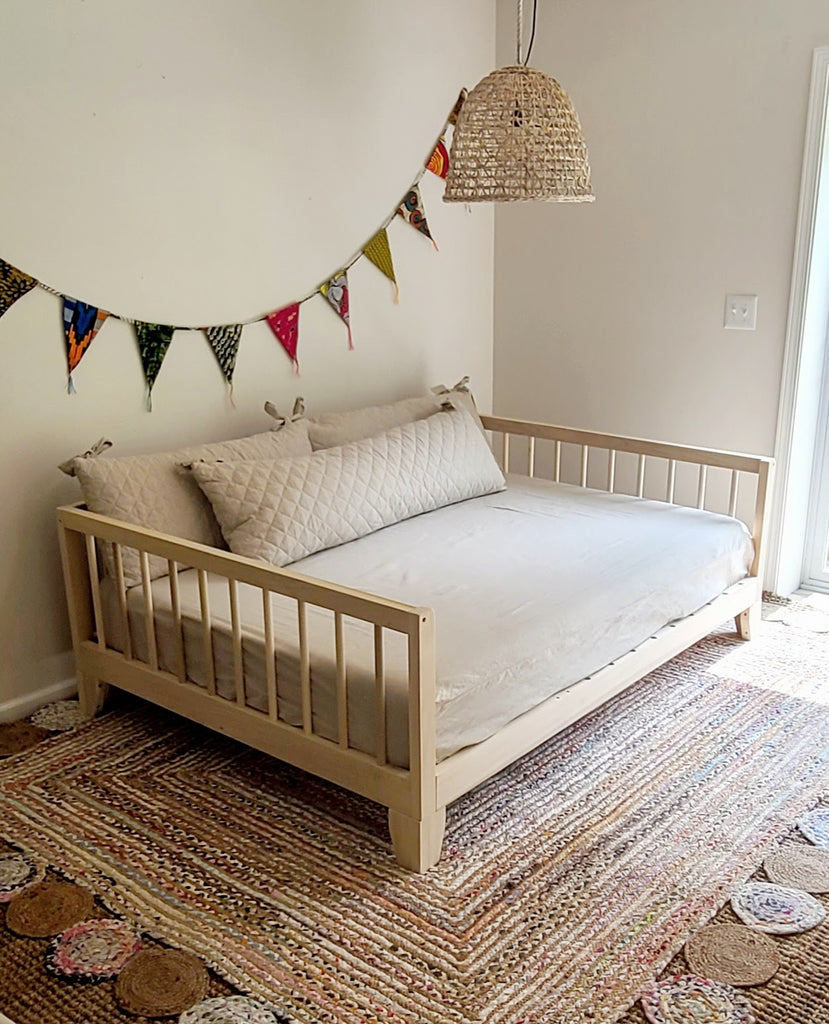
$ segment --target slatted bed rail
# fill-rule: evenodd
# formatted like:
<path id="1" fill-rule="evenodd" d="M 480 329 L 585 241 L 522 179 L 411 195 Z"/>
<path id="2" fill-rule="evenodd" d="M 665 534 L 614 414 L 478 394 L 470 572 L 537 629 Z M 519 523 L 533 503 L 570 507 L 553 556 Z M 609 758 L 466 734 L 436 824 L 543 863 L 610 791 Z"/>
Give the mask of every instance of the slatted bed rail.
<path id="1" fill-rule="evenodd" d="M 482 416 L 484 427 L 493 433 L 501 467 L 505 471 L 617 493 L 719 512 L 743 520 L 751 531 L 755 546 L 755 562 L 751 570 L 752 577 L 760 574 L 764 519 L 773 468 L 773 458 L 661 442 L 500 417 Z M 629 473 L 630 489 L 619 487 L 619 457 L 623 454 L 635 457 L 635 473 Z M 727 489 L 711 487 L 711 470 L 727 473 Z M 682 490 L 678 487 L 678 473 L 683 466 L 694 467 L 695 481 L 685 480 Z M 648 471 L 660 462 L 661 487 L 653 483 Z M 541 465 L 539 441 L 545 444 L 545 465 Z M 567 453 L 577 457 L 565 466 Z"/>
<path id="2" fill-rule="evenodd" d="M 410 606 L 303 576 L 299 574 L 96 515 L 77 505 L 59 509 L 59 532 L 83 710 L 92 715 L 100 708 L 110 683 L 162 705 L 386 805 L 400 830 L 429 810 L 429 794 L 434 794 L 435 734 L 434 622 L 431 610 Z M 371 629 L 376 732 L 374 754 L 354 748 L 350 734 L 348 707 L 349 662 L 346 621 L 360 619 Z M 407 644 L 409 720 L 409 769 L 389 764 L 386 719 L 387 693 L 386 642 L 388 633 L 403 634 Z M 312 697 L 312 663 L 321 652 L 312 650 L 307 618 L 311 607 L 325 610 L 333 620 L 331 643 L 335 669 L 336 737 L 324 737 L 317 732 Z M 279 655 L 271 601 L 273 594 L 294 601 L 300 684 L 301 724 L 290 724 L 280 713 L 277 679 Z M 245 688 L 245 664 L 251 653 L 244 650 L 240 594 L 242 584 L 260 590 L 267 705 L 262 711 L 250 706 Z M 219 576 L 227 583 L 234 684 L 230 698 L 218 692 L 214 646 L 217 621 L 211 606 L 209 579 Z M 188 677 L 180 578 L 185 570 L 195 570 L 198 581 L 201 645 L 207 685 L 201 686 Z M 167 576 L 154 582 L 168 588 L 176 655 L 172 672 L 162 665 L 150 558 L 166 560 Z M 139 655 L 131 626 L 130 593 L 124 570 L 125 550 L 137 551 L 140 577 L 141 618 L 146 650 Z M 118 647 L 113 646 L 105 604 L 104 586 L 115 584 Z M 101 562 L 107 557 L 113 579 L 105 581 Z"/>

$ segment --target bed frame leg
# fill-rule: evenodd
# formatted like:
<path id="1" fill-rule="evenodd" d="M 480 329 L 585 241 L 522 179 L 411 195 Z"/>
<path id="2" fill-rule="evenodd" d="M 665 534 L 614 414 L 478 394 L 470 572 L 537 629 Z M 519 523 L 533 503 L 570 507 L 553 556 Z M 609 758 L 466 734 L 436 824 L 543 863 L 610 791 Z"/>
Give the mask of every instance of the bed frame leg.
<path id="1" fill-rule="evenodd" d="M 761 602 L 758 601 L 735 617 L 735 626 L 740 638 L 747 641 L 751 640 L 753 635 L 756 636 L 761 618 Z"/>
<path id="2" fill-rule="evenodd" d="M 446 810 L 444 806 L 421 820 L 412 818 L 392 809 L 389 810 L 389 826 L 395 858 L 402 867 L 423 874 L 438 863 L 440 855 L 445 828 Z"/>
<path id="3" fill-rule="evenodd" d="M 109 685 L 97 679 L 79 674 L 78 679 L 79 701 L 84 717 L 91 719 L 102 709 L 108 695 Z"/>

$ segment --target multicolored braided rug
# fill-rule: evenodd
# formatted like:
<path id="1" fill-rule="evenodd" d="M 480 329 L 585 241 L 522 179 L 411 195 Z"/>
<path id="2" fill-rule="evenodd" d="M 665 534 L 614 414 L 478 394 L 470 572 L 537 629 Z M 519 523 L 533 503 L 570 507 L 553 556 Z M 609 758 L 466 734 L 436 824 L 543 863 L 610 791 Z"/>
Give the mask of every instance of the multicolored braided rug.
<path id="1" fill-rule="evenodd" d="M 425 877 L 405 873 L 392 861 L 383 809 L 145 705 L 129 706 L 0 763 L 0 835 L 90 888 L 107 907 L 148 935 L 196 953 L 242 992 L 285 1006 L 300 1023 L 603 1024 L 618 1020 L 695 930 L 727 902 L 733 885 L 745 881 L 775 844 L 829 787 L 829 637 L 778 622 L 765 623 L 759 639 L 745 646 L 725 632 L 714 635 L 451 807 L 444 857 Z"/>

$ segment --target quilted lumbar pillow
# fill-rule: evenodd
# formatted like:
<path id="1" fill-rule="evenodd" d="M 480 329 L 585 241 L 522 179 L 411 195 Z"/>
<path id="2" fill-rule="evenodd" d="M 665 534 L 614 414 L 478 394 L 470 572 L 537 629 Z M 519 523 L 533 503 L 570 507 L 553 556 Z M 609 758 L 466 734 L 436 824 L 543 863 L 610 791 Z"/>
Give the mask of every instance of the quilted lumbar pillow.
<path id="1" fill-rule="evenodd" d="M 180 538 L 212 546 L 225 547 L 221 531 L 210 506 L 189 472 L 181 464 L 200 459 L 280 459 L 311 454 L 306 422 L 301 420 L 283 427 L 243 438 L 182 449 L 177 451 L 112 458 L 77 457 L 71 468 L 79 480 L 86 505 L 91 511 Z M 133 549 L 124 548 L 122 554 L 125 581 L 130 587 L 141 581 L 139 557 Z M 150 557 L 150 573 L 152 578 L 168 574 L 167 560 Z M 106 572 L 114 576 L 111 554 L 104 548 Z"/>
<path id="2" fill-rule="evenodd" d="M 351 541 L 403 519 L 469 498 L 503 489 L 505 480 L 473 418 L 465 410 L 449 410 L 389 430 L 376 436 L 290 460 L 267 461 L 263 460 L 193 463 L 192 471 L 210 501 L 232 552 L 284 566 L 314 552 Z"/>
<path id="3" fill-rule="evenodd" d="M 314 450 L 326 449 L 375 435 L 399 425 L 427 418 L 446 406 L 466 409 L 474 418 L 483 432 L 473 397 L 468 386 L 469 378 L 465 377 L 451 389 L 441 385 L 434 387 L 429 395 L 409 398 L 386 404 L 321 415 L 310 418 L 308 422 L 310 440 Z"/>

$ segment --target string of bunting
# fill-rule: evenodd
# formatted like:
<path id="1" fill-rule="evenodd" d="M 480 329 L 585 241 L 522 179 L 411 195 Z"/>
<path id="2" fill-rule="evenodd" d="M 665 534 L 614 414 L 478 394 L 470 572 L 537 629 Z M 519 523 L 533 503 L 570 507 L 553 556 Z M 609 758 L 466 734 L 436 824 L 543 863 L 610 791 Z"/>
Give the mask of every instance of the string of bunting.
<path id="1" fill-rule="evenodd" d="M 391 281 L 396 302 L 399 292 L 387 229 L 397 215 L 431 241 L 434 248 L 438 248 L 428 224 L 419 187 L 420 180 L 427 171 L 445 180 L 449 161 L 446 139 L 447 128 L 454 125 L 467 94 L 463 88 L 444 125 L 429 157 L 393 211 L 364 245 L 337 270 L 302 298 L 255 318 L 237 323 L 195 328 L 137 321 L 64 294 L 0 259 L 0 318 L 17 301 L 37 286 L 62 299 L 67 365 L 67 392 L 75 394 L 73 374 L 106 321 L 112 317 L 129 323 L 134 327 L 147 389 L 147 408 L 152 409 L 152 390 L 176 330 L 202 330 L 231 391 L 243 328 L 249 324 L 266 321 L 278 341 L 293 363 L 294 371 L 298 374 L 299 321 L 301 305 L 317 296 L 322 297 L 346 327 L 349 350 L 354 348 L 351 328 L 348 270 L 364 256 Z"/>

